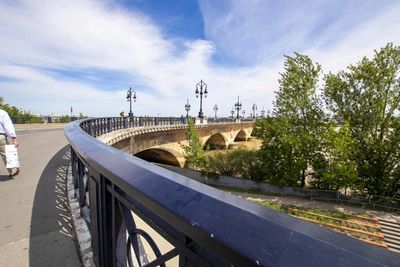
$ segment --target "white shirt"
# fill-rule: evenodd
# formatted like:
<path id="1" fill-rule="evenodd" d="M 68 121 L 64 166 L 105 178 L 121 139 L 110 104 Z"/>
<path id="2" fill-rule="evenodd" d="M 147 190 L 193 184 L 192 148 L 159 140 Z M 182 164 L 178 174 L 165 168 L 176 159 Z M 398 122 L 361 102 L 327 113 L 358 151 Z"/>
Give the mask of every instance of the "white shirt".
<path id="1" fill-rule="evenodd" d="M 15 129 L 9 116 L 8 113 L 1 109 L 0 110 L 0 134 L 5 134 L 8 138 L 16 137 Z"/>

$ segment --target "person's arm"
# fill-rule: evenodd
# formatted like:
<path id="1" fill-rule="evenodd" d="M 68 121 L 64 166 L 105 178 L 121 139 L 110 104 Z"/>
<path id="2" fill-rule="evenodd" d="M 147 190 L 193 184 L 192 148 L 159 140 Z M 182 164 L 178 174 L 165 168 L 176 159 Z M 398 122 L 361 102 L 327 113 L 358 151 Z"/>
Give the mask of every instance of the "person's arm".
<path id="1" fill-rule="evenodd" d="M 4 117 L 4 125 L 3 125 L 5 133 L 7 137 L 11 138 L 11 141 L 17 148 L 18 144 L 17 139 L 14 126 L 13 125 L 11 119 L 8 114 L 7 112 L 6 115 Z"/>

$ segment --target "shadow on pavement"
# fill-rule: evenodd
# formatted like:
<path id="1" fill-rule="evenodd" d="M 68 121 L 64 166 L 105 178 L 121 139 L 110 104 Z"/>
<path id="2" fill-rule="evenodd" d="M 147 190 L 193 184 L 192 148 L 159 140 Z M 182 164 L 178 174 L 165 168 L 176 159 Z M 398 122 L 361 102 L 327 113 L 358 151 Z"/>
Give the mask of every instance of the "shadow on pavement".
<path id="1" fill-rule="evenodd" d="M 8 176 L 10 175 L 0 175 L 0 182 L 4 182 L 9 181 L 14 179 Z"/>
<path id="2" fill-rule="evenodd" d="M 30 266 L 78 266 L 80 265 L 72 223 L 68 205 L 66 179 L 70 159 L 69 146 L 65 146 L 53 156 L 44 169 L 42 173 L 36 189 L 33 205 L 30 234 L 29 258 Z"/>

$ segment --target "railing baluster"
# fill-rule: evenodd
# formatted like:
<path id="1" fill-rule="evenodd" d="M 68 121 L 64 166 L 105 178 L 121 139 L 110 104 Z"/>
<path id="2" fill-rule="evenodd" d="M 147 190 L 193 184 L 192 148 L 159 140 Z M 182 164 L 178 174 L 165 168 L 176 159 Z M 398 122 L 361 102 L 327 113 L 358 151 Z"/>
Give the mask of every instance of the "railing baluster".
<path id="1" fill-rule="evenodd" d="M 84 183 L 85 167 L 81 160 L 79 158 L 78 161 L 77 179 L 78 185 L 78 196 L 75 197 L 78 197 L 80 207 L 83 207 L 85 204 L 85 188 Z"/>
<path id="2" fill-rule="evenodd" d="M 78 187 L 78 183 L 77 166 L 77 156 L 71 146 L 71 168 L 73 179 L 73 183 L 75 191 L 74 192 L 76 198 L 76 190 Z"/>

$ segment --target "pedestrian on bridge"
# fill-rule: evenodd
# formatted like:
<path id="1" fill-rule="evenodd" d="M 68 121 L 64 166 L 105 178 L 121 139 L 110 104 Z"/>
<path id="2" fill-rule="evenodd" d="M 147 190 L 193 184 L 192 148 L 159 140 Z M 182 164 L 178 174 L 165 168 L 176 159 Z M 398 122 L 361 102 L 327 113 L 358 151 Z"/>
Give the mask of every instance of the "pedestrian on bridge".
<path id="1" fill-rule="evenodd" d="M 16 136 L 15 129 L 9 116 L 7 112 L 1 109 L 0 110 L 0 153 L 4 163 L 5 166 L 6 164 L 5 146 L 9 143 L 9 140 L 11 140 L 11 144 L 14 144 L 15 147 L 18 147 L 18 144 Z M 10 177 L 15 177 L 13 176 L 19 175 L 18 174 L 20 170 L 19 168 L 10 168 L 8 170 Z"/>

